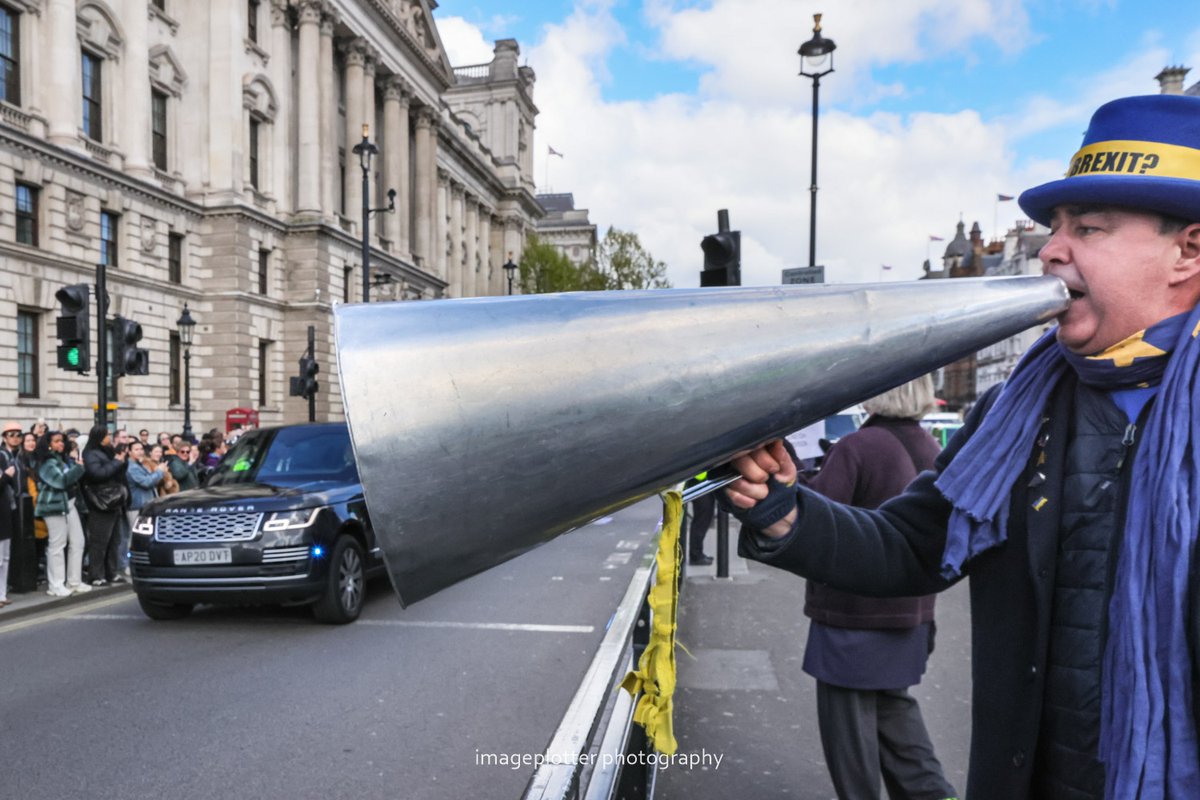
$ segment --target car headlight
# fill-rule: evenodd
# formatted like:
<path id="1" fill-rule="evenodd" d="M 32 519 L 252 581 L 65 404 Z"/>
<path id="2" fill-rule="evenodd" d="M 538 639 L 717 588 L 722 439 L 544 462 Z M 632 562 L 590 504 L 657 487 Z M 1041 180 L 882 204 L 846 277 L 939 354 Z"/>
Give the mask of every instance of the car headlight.
<path id="1" fill-rule="evenodd" d="M 306 528 L 313 524 L 321 508 L 317 508 L 288 511 L 274 512 L 264 524 L 261 530 L 268 532 Z"/>
<path id="2" fill-rule="evenodd" d="M 148 536 L 154 535 L 154 517 L 150 516 L 139 516 L 131 529 L 133 534 Z"/>

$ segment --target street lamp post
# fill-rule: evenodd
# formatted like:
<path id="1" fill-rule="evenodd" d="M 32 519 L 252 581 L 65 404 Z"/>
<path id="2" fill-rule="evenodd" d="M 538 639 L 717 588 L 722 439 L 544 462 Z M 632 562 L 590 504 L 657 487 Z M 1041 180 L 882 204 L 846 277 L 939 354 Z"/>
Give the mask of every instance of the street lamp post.
<path id="1" fill-rule="evenodd" d="M 833 72 L 833 53 L 837 46 L 833 41 L 822 36 L 820 23 L 822 14 L 814 14 L 814 25 L 812 38 L 801 45 L 798 51 L 801 59 L 800 75 L 811 78 L 813 82 L 812 107 L 812 158 L 811 162 L 809 267 L 815 267 L 816 218 L 817 178 L 818 128 L 819 93 L 820 78 Z"/>
<path id="2" fill-rule="evenodd" d="M 513 285 L 514 275 L 518 268 L 517 264 L 512 261 L 512 252 L 508 252 L 508 261 L 502 266 L 507 276 L 507 281 L 508 295 L 513 295 Z"/>
<path id="3" fill-rule="evenodd" d="M 192 436 L 190 410 L 190 347 L 192 346 L 196 322 L 190 314 L 186 301 L 181 317 L 177 321 L 177 329 L 181 345 L 185 348 L 184 353 L 184 422 L 182 434 L 184 438 L 190 441 Z"/>
<path id="4" fill-rule="evenodd" d="M 362 240 L 361 248 L 362 268 L 362 299 L 365 304 L 370 301 L 370 226 L 369 219 L 372 212 L 394 212 L 396 191 L 392 189 L 388 189 L 389 207 L 370 209 L 370 168 L 372 156 L 379 153 L 378 147 L 369 140 L 369 125 L 364 123 L 362 127 L 362 140 L 352 148 L 352 152 L 359 156 L 362 173 L 362 220 L 361 224 Z"/>

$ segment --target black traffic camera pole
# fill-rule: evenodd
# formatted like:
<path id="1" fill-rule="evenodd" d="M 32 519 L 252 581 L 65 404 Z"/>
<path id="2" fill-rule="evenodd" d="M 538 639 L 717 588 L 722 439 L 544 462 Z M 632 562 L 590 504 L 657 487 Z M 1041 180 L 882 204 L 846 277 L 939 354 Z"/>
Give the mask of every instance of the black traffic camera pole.
<path id="1" fill-rule="evenodd" d="M 315 326 L 310 324 L 307 328 L 307 352 L 309 358 L 315 360 Z M 308 420 L 310 423 L 315 422 L 316 416 L 315 392 L 309 392 L 307 399 L 308 405 Z"/>
<path id="2" fill-rule="evenodd" d="M 98 263 L 96 269 L 97 340 L 97 365 L 98 393 L 97 424 L 107 426 L 108 376 L 107 327 L 108 296 L 106 289 L 106 267 L 105 263 Z"/>
<path id="3" fill-rule="evenodd" d="M 704 254 L 704 267 L 700 275 L 700 287 L 740 286 L 740 231 L 730 230 L 728 209 L 721 209 L 717 211 L 718 231 L 703 238 L 700 246 Z M 728 513 L 718 507 L 716 516 L 717 526 L 716 577 L 729 578 L 729 522 Z M 706 493 L 726 484 L 737 478 L 724 476 L 724 483 L 715 484 L 711 475 Z"/>

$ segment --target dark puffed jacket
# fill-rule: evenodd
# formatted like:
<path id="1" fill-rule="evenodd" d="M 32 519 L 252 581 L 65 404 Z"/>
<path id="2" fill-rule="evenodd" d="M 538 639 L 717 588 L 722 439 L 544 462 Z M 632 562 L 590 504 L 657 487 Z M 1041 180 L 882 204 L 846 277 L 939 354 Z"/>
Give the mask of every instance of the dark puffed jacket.
<path id="1" fill-rule="evenodd" d="M 973 723 L 967 796 L 974 800 L 1009 800 L 1042 796 L 1044 775 L 1034 781 L 1049 657 L 1060 533 L 1064 516 L 1063 491 L 1075 403 L 1074 379 L 1069 377 L 1056 389 L 1048 405 L 1041 446 L 1031 445 L 1030 460 L 1012 488 L 1006 542 L 971 559 L 963 568 L 970 581 L 972 639 Z M 800 487 L 799 520 L 791 535 L 775 542 L 743 529 L 738 551 L 743 555 L 858 594 L 882 596 L 916 595 L 939 591 L 951 584 L 939 575 L 951 507 L 934 484 L 940 473 L 978 428 L 997 392 L 986 393 L 936 462 L 934 469 L 919 476 L 905 493 L 872 511 L 837 504 Z M 1189 589 L 1189 649 L 1193 676 L 1200 675 L 1196 644 L 1200 641 L 1200 593 L 1194 558 Z M 1192 710 L 1200 720 L 1200 707 Z"/>
<path id="2" fill-rule="evenodd" d="M 821 471 L 807 483 L 810 488 L 833 500 L 862 508 L 873 509 L 900 493 L 921 472 L 932 468 L 940 448 L 935 440 L 914 420 L 895 419 L 873 415 L 855 432 L 839 440 L 827 454 Z M 842 591 L 823 583 L 808 581 L 804 613 L 815 621 L 832 626 L 859 629 L 910 629 L 933 619 L 936 596 L 885 598 L 864 596 Z"/>

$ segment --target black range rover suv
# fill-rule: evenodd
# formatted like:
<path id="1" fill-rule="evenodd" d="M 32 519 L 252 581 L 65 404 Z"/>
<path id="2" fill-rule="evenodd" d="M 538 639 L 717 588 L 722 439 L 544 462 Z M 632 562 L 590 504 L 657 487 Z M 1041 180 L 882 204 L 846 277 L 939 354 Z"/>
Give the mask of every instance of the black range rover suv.
<path id="1" fill-rule="evenodd" d="M 386 571 L 367 516 L 347 426 L 342 422 L 255 429 L 243 435 L 224 457 L 204 487 L 157 499 L 143 508 L 131 534 L 130 557 L 133 586 L 143 611 L 152 619 L 178 619 L 190 613 L 196 603 L 237 604 L 311 604 L 317 620 L 332 623 L 350 623 L 361 614 L 366 579 Z"/>

